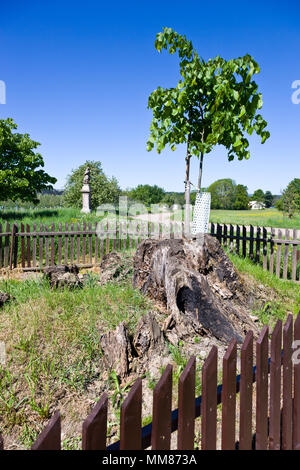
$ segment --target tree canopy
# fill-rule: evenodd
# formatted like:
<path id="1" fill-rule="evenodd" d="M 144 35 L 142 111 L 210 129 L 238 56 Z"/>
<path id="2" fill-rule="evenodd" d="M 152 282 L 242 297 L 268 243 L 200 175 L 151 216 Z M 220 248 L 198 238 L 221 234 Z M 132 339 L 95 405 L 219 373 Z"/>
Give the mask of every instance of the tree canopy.
<path id="1" fill-rule="evenodd" d="M 165 195 L 164 189 L 159 187 L 156 185 L 151 186 L 147 184 L 145 185 L 140 184 L 135 188 L 132 189 L 127 192 L 128 197 L 133 200 L 140 202 L 149 206 L 152 204 L 156 204 L 161 203 Z"/>
<path id="2" fill-rule="evenodd" d="M 287 188 L 283 191 L 282 196 L 276 203 L 277 209 L 287 213 L 288 217 L 292 218 L 295 213 L 300 211 L 300 178 L 295 178 L 288 184 Z"/>
<path id="3" fill-rule="evenodd" d="M 211 205 L 212 209 L 222 209 L 229 210 L 233 209 L 238 210 L 244 210 L 248 209 L 249 199 L 246 186 L 240 184 L 236 185 L 235 181 L 229 178 L 225 178 L 216 181 L 210 185 L 206 190 L 211 193 Z"/>
<path id="4" fill-rule="evenodd" d="M 41 144 L 32 140 L 28 134 L 23 134 L 12 131 L 18 128 L 13 119 L 9 118 L 0 120 L 0 201 L 10 200 L 14 201 L 18 200 L 38 203 L 37 193 L 47 189 L 51 189 L 56 182 L 56 178 L 52 177 L 43 170 L 44 164 L 44 160 L 40 153 L 35 153 L 35 149 Z"/>
<path id="5" fill-rule="evenodd" d="M 186 202 L 189 203 L 189 177 L 190 159 L 192 155 L 200 158 L 200 169 L 198 183 L 198 191 L 201 187 L 203 156 L 211 152 L 216 145 L 223 145 L 227 151 L 228 160 L 233 160 L 235 156 L 240 160 L 250 158 L 249 143 L 246 137 L 246 133 L 250 135 L 254 132 L 261 137 L 262 144 L 271 136 L 266 129 L 267 123 L 257 111 L 262 107 L 262 94 L 257 92 L 258 86 L 251 76 L 260 72 L 258 64 L 249 54 L 235 59 L 226 60 L 218 56 L 206 61 L 198 55 L 191 41 L 169 28 L 164 28 L 156 35 L 155 48 L 160 52 L 165 48 L 171 54 L 178 52 L 179 58 L 179 68 L 181 77 L 176 87 L 166 88 L 159 87 L 150 94 L 147 107 L 152 110 L 153 114 L 147 146 L 148 151 L 152 150 L 156 143 L 156 149 L 159 154 L 168 144 L 174 151 L 178 144 L 187 144 L 186 165 Z"/>
<path id="6" fill-rule="evenodd" d="M 96 209 L 99 205 L 107 203 L 117 203 L 121 192 L 117 181 L 115 177 L 109 178 L 103 173 L 101 162 L 99 161 L 88 161 L 72 171 L 71 175 L 69 175 L 65 186 L 64 197 L 64 202 L 66 206 L 82 208 L 82 195 L 81 190 L 83 183 L 83 179 L 86 168 L 90 168 L 91 209 Z"/>
<path id="7" fill-rule="evenodd" d="M 255 190 L 251 198 L 252 201 L 256 201 L 262 203 L 264 203 L 265 199 L 265 195 L 263 190 L 262 189 L 258 189 L 256 190 Z"/>

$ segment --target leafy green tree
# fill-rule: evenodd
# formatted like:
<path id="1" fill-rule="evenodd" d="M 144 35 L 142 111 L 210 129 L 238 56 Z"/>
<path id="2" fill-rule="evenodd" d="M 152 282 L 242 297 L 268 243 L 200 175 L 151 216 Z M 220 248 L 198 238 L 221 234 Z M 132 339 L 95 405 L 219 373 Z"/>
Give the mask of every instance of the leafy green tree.
<path id="1" fill-rule="evenodd" d="M 266 191 L 264 195 L 264 201 L 266 208 L 270 208 L 273 205 L 274 197 L 270 191 Z"/>
<path id="2" fill-rule="evenodd" d="M 287 187 L 283 192 L 282 196 L 278 202 L 277 200 L 276 207 L 280 210 L 282 210 L 287 213 L 288 217 L 292 218 L 295 213 L 300 211 L 300 179 L 296 178 L 290 182 Z"/>
<path id="3" fill-rule="evenodd" d="M 101 162 L 99 161 L 87 161 L 72 172 L 70 176 L 69 174 L 65 188 L 64 195 L 64 205 L 71 207 L 82 208 L 82 195 L 81 191 L 83 183 L 84 174 L 87 167 L 91 168 L 90 169 L 91 204 L 91 209 L 95 210 L 99 205 L 107 203 L 118 203 L 118 199 L 121 193 L 118 183 L 115 177 L 109 178 L 103 173 Z"/>
<path id="4" fill-rule="evenodd" d="M 258 86 L 252 79 L 252 75 L 260 73 L 259 66 L 249 54 L 235 59 L 226 60 L 218 56 L 206 61 L 200 57 L 190 41 L 170 28 L 165 28 L 156 35 L 155 47 L 160 53 L 164 48 L 172 54 L 178 52 L 179 58 L 179 66 L 181 78 L 176 87 L 166 88 L 159 87 L 149 95 L 148 106 L 153 112 L 153 117 L 150 129 L 150 136 L 147 143 L 147 151 L 153 150 L 155 143 L 158 154 L 168 145 L 174 150 L 178 144 L 186 144 L 186 173 L 185 177 L 186 189 L 185 193 L 186 203 L 190 202 L 190 185 L 189 181 L 190 159 L 194 155 L 200 159 L 200 166 L 198 182 L 198 192 L 201 188 L 203 160 L 204 155 L 210 153 L 216 145 L 222 145 L 226 148 L 229 161 L 233 160 L 235 156 L 240 160 L 250 158 L 249 143 L 244 134 L 252 134 L 254 130 L 262 139 L 263 144 L 270 135 L 266 129 L 267 122 L 256 111 L 262 107 L 262 94 L 257 92 Z"/>
<path id="5" fill-rule="evenodd" d="M 56 183 L 56 178 L 52 177 L 43 170 L 44 162 L 41 154 L 35 153 L 35 149 L 41 144 L 30 139 L 29 134 L 21 134 L 13 131 L 18 127 L 11 118 L 0 120 L 0 201 L 12 200 L 29 201 L 38 204 L 38 200 L 37 193 L 47 189 L 51 189 L 52 185 Z"/>
<path id="6" fill-rule="evenodd" d="M 183 206 L 185 202 L 184 193 L 176 192 L 166 192 L 161 202 L 170 206 L 177 204 L 181 206 Z M 191 195 L 191 199 L 192 201 L 192 196 L 193 192 Z"/>
<path id="7" fill-rule="evenodd" d="M 246 186 L 240 184 L 236 185 L 235 190 L 233 206 L 232 208 L 236 210 L 247 210 L 249 205 L 249 197 L 247 191 L 247 186 Z"/>
<path id="8" fill-rule="evenodd" d="M 262 203 L 264 203 L 265 199 L 265 195 L 263 191 L 264 190 L 258 189 L 256 190 L 255 190 L 251 198 L 252 201 L 256 201 Z"/>
<path id="9" fill-rule="evenodd" d="M 159 187 L 156 185 L 150 186 L 152 185 L 139 185 L 133 189 L 128 192 L 128 196 L 130 199 L 138 201 L 149 206 L 152 204 L 156 204 L 161 203 L 165 195 L 164 189 Z"/>
<path id="10" fill-rule="evenodd" d="M 211 205 L 212 209 L 232 209 L 234 204 L 235 196 L 235 190 L 236 186 L 234 181 L 228 178 L 226 179 L 222 179 L 218 180 L 213 183 L 208 187 L 207 191 L 211 193 Z"/>

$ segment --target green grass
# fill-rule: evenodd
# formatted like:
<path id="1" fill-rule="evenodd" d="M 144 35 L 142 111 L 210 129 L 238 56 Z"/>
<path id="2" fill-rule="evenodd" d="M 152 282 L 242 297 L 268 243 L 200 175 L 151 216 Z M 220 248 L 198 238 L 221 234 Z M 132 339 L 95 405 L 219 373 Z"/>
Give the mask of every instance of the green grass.
<path id="1" fill-rule="evenodd" d="M 80 404 L 81 397 L 95 381 L 100 380 L 103 372 L 102 353 L 99 342 L 100 335 L 115 328 L 122 320 L 126 323 L 131 335 L 140 317 L 151 309 L 150 301 L 129 284 L 116 284 L 110 283 L 100 286 L 90 281 L 83 289 L 69 290 L 51 290 L 47 282 L 39 279 L 26 281 L 8 280 L 0 280 L 0 291 L 10 292 L 13 299 L 1 309 L 0 340 L 6 343 L 6 365 L 0 367 L 0 402 L 1 430 L 5 432 L 9 429 L 17 429 L 19 442 L 26 446 L 40 430 L 44 421 L 48 419 L 56 408 L 61 394 L 72 397 L 73 404 L 72 409 L 76 406 L 76 398 Z M 96 395 L 99 399 L 99 388 Z"/>
<path id="2" fill-rule="evenodd" d="M 26 209 L 12 210 L 5 210 L 0 213 L 0 222 L 3 226 L 6 222 L 13 223 L 15 222 L 29 224 L 31 228 L 34 223 L 51 225 L 53 222 L 57 225 L 60 221 L 64 226 L 67 223 L 78 223 L 89 222 L 93 223 L 101 221 L 101 217 L 97 216 L 95 211 L 90 214 L 82 214 L 79 209 L 69 208 L 47 209 L 37 209 L 30 210 Z M 211 210 L 210 221 L 217 223 L 228 223 L 246 225 L 256 225 L 269 227 L 290 228 L 296 228 L 300 229 L 300 214 L 295 215 L 291 220 L 276 209 L 266 209 L 264 210 Z M 178 220 L 181 214 L 177 212 L 174 219 Z"/>
<path id="3" fill-rule="evenodd" d="M 211 210 L 210 218 L 210 222 L 246 225 L 272 227 L 285 228 L 293 228 L 300 229 L 300 214 L 297 215 L 290 219 L 281 212 L 276 209 L 265 209 L 263 210 L 225 210 Z"/>
<path id="4" fill-rule="evenodd" d="M 239 272 L 245 274 L 257 282 L 266 287 L 272 289 L 274 297 L 267 302 L 262 306 L 253 310 L 253 314 L 257 315 L 260 321 L 264 324 L 273 324 L 276 319 L 284 319 L 290 311 L 295 317 L 300 310 L 300 293 L 299 284 L 288 280 L 278 279 L 275 275 L 263 270 L 263 268 L 253 262 L 248 258 L 243 258 L 228 252 L 227 254 Z"/>

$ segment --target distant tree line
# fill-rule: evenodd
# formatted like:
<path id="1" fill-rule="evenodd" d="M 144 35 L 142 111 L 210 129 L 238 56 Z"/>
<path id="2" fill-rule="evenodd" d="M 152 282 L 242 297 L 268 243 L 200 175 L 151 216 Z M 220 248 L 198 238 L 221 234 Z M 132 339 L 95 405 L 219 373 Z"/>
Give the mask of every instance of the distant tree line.
<path id="1" fill-rule="evenodd" d="M 249 207 L 249 201 L 254 200 L 265 203 L 265 207 L 270 207 L 273 205 L 274 197 L 270 191 L 263 192 L 261 189 L 256 190 L 250 198 L 246 185 L 237 184 L 232 179 L 227 178 L 218 180 L 202 191 L 207 191 L 211 193 L 211 209 L 217 209 L 240 210 L 247 210 Z M 164 189 L 157 186 L 145 185 L 138 185 L 137 187 L 123 192 L 131 200 L 138 201 L 148 206 L 159 203 L 171 206 L 175 204 L 185 205 L 185 197 L 184 193 L 172 192 L 166 192 Z M 195 204 L 197 191 L 192 191 L 190 199 L 192 204 Z"/>

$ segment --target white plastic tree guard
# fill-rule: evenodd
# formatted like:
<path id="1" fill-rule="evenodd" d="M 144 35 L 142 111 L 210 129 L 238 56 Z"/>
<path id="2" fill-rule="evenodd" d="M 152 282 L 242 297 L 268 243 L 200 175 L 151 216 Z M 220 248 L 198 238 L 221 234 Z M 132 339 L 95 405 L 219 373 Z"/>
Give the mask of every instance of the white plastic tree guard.
<path id="1" fill-rule="evenodd" d="M 211 194 L 207 192 L 200 192 L 196 194 L 196 199 L 194 209 L 194 213 L 192 227 L 192 234 L 195 235 L 201 233 L 208 233 L 209 227 L 210 206 L 211 204 Z"/>

